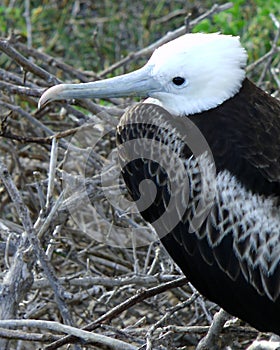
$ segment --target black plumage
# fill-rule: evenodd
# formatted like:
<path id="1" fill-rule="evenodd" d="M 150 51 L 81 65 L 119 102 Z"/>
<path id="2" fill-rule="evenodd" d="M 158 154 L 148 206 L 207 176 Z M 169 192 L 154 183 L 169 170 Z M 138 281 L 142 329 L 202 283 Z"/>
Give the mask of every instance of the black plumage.
<path id="1" fill-rule="evenodd" d="M 229 215 L 228 210 L 223 210 L 222 218 L 220 214 L 210 222 L 205 219 L 198 232 L 191 233 L 188 220 L 191 208 L 186 208 L 185 216 L 169 233 L 161 237 L 161 241 L 173 259 L 197 289 L 205 296 L 218 304 L 230 313 L 248 322 L 261 331 L 269 331 L 280 334 L 280 232 L 270 232 L 266 229 L 256 232 L 258 242 L 255 250 L 238 221 L 228 224 L 228 226 L 234 225 L 241 239 L 235 243 L 231 228 L 226 235 L 213 225 L 214 220 L 226 222 Z M 275 220 L 279 221 L 280 171 L 280 103 L 245 79 L 239 93 L 216 108 L 188 117 L 200 130 L 209 144 L 215 161 L 217 173 L 226 171 L 237 180 L 244 192 L 259 196 L 263 201 L 268 196 L 273 196 Z M 157 197 L 149 207 L 141 213 L 145 220 L 153 224 L 165 211 L 170 197 L 166 171 L 155 163 L 162 151 L 151 150 L 151 160 L 138 158 L 129 162 L 130 156 L 126 151 L 120 151 L 121 160 L 125 163 L 123 167 L 123 176 L 131 196 L 136 202 L 141 196 L 147 196 L 146 203 L 150 201 L 150 191 L 139 193 L 139 185 L 143 180 L 151 179 L 157 187 Z M 162 128 L 151 128 L 154 119 L 165 113 L 160 106 L 142 104 L 129 111 L 120 122 L 117 133 L 118 143 L 122 144 L 133 139 L 152 138 L 168 145 L 169 141 L 180 137 L 185 131 L 178 127 L 173 133 L 178 133 L 172 137 L 173 123 L 166 140 L 168 125 L 164 123 Z M 258 255 L 258 251 L 268 244 L 272 237 L 278 244 L 272 248 L 279 253 L 275 258 L 271 250 L 271 260 L 276 261 L 276 265 L 271 274 L 260 265 L 255 267 L 249 265 L 248 259 Z M 178 153 L 182 159 L 189 159 L 192 155 L 190 149 L 185 146 Z M 217 199 L 209 215 L 217 216 Z M 141 124 L 141 113 L 145 115 L 145 122 Z M 215 243 L 221 236 L 225 237 L 216 245 Z M 239 258 L 247 250 L 247 257 Z M 254 228 L 255 222 L 247 222 Z M 157 227 L 158 234 L 161 235 L 161 228 Z M 189 176 L 186 169 L 185 176 Z M 265 221 L 267 218 L 258 218 Z M 146 122 L 150 119 L 150 125 Z"/>

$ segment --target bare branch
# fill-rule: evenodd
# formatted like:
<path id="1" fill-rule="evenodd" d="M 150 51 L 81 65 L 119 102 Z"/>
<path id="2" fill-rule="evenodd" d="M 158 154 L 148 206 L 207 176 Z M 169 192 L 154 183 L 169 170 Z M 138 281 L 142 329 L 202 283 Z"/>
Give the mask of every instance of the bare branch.
<path id="1" fill-rule="evenodd" d="M 19 192 L 13 182 L 7 169 L 0 159 L 0 176 L 17 210 L 17 212 L 22 222 L 24 228 L 27 234 L 29 242 L 32 244 L 34 251 L 38 258 L 46 275 L 48 278 L 55 294 L 62 315 L 66 324 L 70 324 L 72 323 L 70 314 L 64 300 L 66 294 L 56 278 L 53 268 L 49 263 L 35 233 L 30 216 L 29 212 L 23 201 L 21 196 Z M 19 272 L 16 276 L 20 279 L 19 273 L 24 276 L 26 274 L 19 268 L 21 267 L 17 266 Z M 22 270 L 26 266 L 22 264 Z M 23 289 L 24 293 L 27 291 Z M 4 317 L 7 318 L 12 318 L 10 317 Z"/>
<path id="2" fill-rule="evenodd" d="M 21 66 L 25 70 L 31 72 L 36 75 L 43 79 L 49 84 L 56 85 L 54 84 L 59 84 L 60 82 L 57 78 L 53 76 L 43 69 L 38 66 L 27 59 L 22 55 L 15 49 L 12 46 L 9 40 L 0 40 L 0 50 Z"/>
<path id="3" fill-rule="evenodd" d="M 25 331 L 17 331 L 9 329 L 6 329 L 0 328 L 0 337 L 6 339 L 28 341 L 32 341 L 36 342 L 47 343 L 52 342 L 60 338 L 59 337 L 59 336 L 47 333 L 42 334 L 36 333 L 28 333 Z"/>
<path id="4" fill-rule="evenodd" d="M 183 285 L 188 281 L 185 277 L 181 277 L 174 281 L 165 283 L 160 285 L 156 287 L 151 288 L 125 301 L 108 312 L 97 319 L 97 320 L 83 328 L 84 329 L 90 331 L 95 329 L 102 323 L 111 321 L 112 319 L 116 317 L 121 313 L 125 311 L 136 304 L 146 299 L 163 292 L 170 289 Z M 58 341 L 53 343 L 46 347 L 46 350 L 53 350 L 67 343 L 73 342 L 76 338 L 68 336 L 68 337 L 63 338 Z"/>
<path id="5" fill-rule="evenodd" d="M 43 41 L 51 23 L 36 21 L 42 15 L 33 11 L 32 2 L 26 0 L 21 4 L 10 0 L 9 7 L 16 6 L 25 12 L 26 35 L 21 36 L 16 30 L 9 38 L 0 40 L 3 65 L 0 69 L 0 133 L 1 139 L 0 148 L 2 185 L 0 189 L 0 252 L 3 264 L 0 288 L 0 311 L 2 319 L 52 320 L 71 324 L 71 318 L 87 332 L 93 331 L 105 337 L 105 342 L 114 339 L 135 348 L 169 349 L 171 341 L 174 348 L 193 348 L 205 334 L 200 346 L 218 343 L 226 347 L 234 336 L 237 347 L 244 349 L 258 335 L 257 331 L 236 322 L 223 326 L 212 317 L 218 307 L 200 296 L 184 278 L 179 278 L 181 272 L 170 259 L 150 226 L 146 224 L 132 206 L 114 206 L 109 199 L 118 200 L 123 196 L 128 203 L 130 198 L 121 179 L 121 171 L 112 155 L 116 153 L 114 131 L 120 116 L 135 102 L 130 99 L 109 99 L 105 101 L 80 100 L 56 102 L 37 112 L 37 101 L 46 87 L 65 81 L 82 81 L 97 80 L 110 74 L 117 68 L 126 71 L 133 60 L 144 58 L 160 45 L 187 32 L 203 20 L 231 7 L 231 3 L 216 5 L 193 20 L 189 14 L 191 4 L 177 11 L 163 11 L 159 17 L 154 13 L 146 17 L 148 22 L 128 32 L 125 21 L 129 10 L 133 18 L 139 20 L 143 4 L 139 2 L 111 17 L 100 17 L 99 8 L 93 8 L 91 2 L 68 1 L 61 13 L 54 45 Z M 106 347 L 87 338 L 77 329 L 57 332 L 51 333 L 42 328 L 35 332 L 13 327 L 9 329 L 0 328 L 0 348 L 6 350 L 14 346 L 35 349 L 44 342 L 48 349 L 56 349 L 68 343 L 75 343 L 74 348 L 82 347 L 79 342 L 89 342 L 95 348 Z M 253 78 L 262 77 L 264 85 L 276 96 L 280 94 L 279 71 L 279 39 L 279 20 L 273 15 L 274 34 L 270 51 L 247 69 Z M 87 37 L 88 51 L 78 53 L 86 63 L 88 59 L 98 60 L 100 55 L 100 68 L 95 72 L 75 68 L 65 62 L 69 57 L 72 61 L 77 53 L 71 52 L 73 46 L 67 48 L 58 36 L 65 30 L 76 44 L 92 31 L 92 37 Z M 115 33 L 117 40 L 100 42 L 102 35 L 115 21 L 120 23 L 120 30 Z M 124 48 L 127 56 L 108 67 L 107 52 Z M 148 38 L 148 28 L 156 28 L 161 32 Z M 178 20 L 178 16 L 187 16 L 176 31 Z M 49 5 L 60 10 L 61 3 L 52 1 Z M 120 227 L 115 238 L 112 233 L 114 226 Z M 98 67 L 98 63 L 90 62 L 87 68 Z M 127 236 L 122 236 L 123 228 L 127 229 Z M 151 44 L 143 48 L 143 41 Z M 123 57 L 119 52 L 115 52 L 116 57 Z M 9 196 L 4 186 L 14 195 Z M 75 61 L 74 65 L 79 66 L 81 61 Z M 262 333 L 262 339 L 270 338 Z M 139 234 L 131 235 L 135 229 Z M 42 51 L 47 46 L 48 53 Z M 134 47 L 142 47 L 138 52 Z M 105 173 L 106 181 L 102 177 Z"/>
<path id="6" fill-rule="evenodd" d="M 219 348 L 217 340 L 218 340 L 219 336 L 223 329 L 224 323 L 228 320 L 229 316 L 229 315 L 222 309 L 221 308 L 219 312 L 215 314 L 213 321 L 206 336 L 201 340 L 196 348 L 196 350 L 204 350 L 211 349 L 215 350 L 216 349 L 218 350 Z"/>
<path id="7" fill-rule="evenodd" d="M 109 347 L 109 349 L 118 350 L 137 350 L 137 347 L 116 339 L 102 335 L 90 332 L 56 322 L 51 321 L 31 320 L 19 320 L 15 319 L 13 320 L 6 320 L 0 321 L 0 327 L 14 327 L 12 328 L 19 327 L 35 327 L 43 329 L 53 330 L 53 331 L 61 333 L 62 332 L 79 338 L 87 342 L 92 342 L 101 345 Z"/>

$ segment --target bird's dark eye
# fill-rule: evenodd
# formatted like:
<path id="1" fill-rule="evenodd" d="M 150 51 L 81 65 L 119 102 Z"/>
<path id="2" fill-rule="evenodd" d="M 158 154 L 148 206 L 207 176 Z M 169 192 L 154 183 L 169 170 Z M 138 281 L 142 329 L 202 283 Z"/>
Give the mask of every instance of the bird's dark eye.
<path id="1" fill-rule="evenodd" d="M 172 80 L 172 81 L 175 85 L 179 86 L 183 84 L 184 84 L 185 80 L 183 77 L 181 77 L 177 76 L 179 77 L 174 77 Z"/>

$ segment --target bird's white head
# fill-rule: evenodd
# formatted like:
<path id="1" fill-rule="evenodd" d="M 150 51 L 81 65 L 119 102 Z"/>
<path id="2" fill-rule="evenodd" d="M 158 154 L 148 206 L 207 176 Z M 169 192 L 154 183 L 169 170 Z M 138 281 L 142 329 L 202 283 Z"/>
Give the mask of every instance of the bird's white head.
<path id="1" fill-rule="evenodd" d="M 240 44 L 239 38 L 227 35 L 222 35 L 217 33 L 209 34 L 187 34 L 158 48 L 151 57 L 147 64 L 152 67 L 151 74 L 154 79 L 160 81 L 163 90 L 152 92 L 151 97 L 159 101 L 158 103 L 171 112 L 175 114 L 192 114 L 211 109 L 215 107 L 236 94 L 239 90 L 245 77 L 245 68 L 247 59 L 247 55 L 245 49 Z"/>
<path id="2" fill-rule="evenodd" d="M 245 69 L 247 58 L 246 51 L 241 45 L 238 37 L 216 33 L 206 34 L 196 33 L 198 34 L 187 34 L 167 43 L 156 49 L 146 65 L 138 70 L 121 76 L 91 83 L 77 84 L 63 84 L 52 87 L 44 93 L 39 102 L 39 107 L 53 100 L 72 98 L 85 98 L 90 97 L 94 98 L 129 96 L 139 96 L 148 97 L 147 102 L 160 105 L 174 115 L 190 115 L 214 108 L 235 95 L 239 90 L 245 77 Z"/>

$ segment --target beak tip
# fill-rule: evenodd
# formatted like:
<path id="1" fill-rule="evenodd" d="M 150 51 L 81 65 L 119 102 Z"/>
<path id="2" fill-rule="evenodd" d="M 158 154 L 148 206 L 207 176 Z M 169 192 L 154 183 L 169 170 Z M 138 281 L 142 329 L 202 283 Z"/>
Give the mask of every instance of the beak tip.
<path id="1" fill-rule="evenodd" d="M 63 91 L 63 84 L 58 84 L 60 85 L 56 85 L 46 90 L 42 95 L 39 100 L 38 104 L 38 108 L 39 110 L 44 108 L 46 105 L 52 101 L 64 98 L 61 95 Z"/>
<path id="2" fill-rule="evenodd" d="M 44 95 L 42 95 L 38 102 L 38 110 L 40 110 L 44 108 L 49 102 L 49 100 L 46 100 L 44 97 Z"/>

